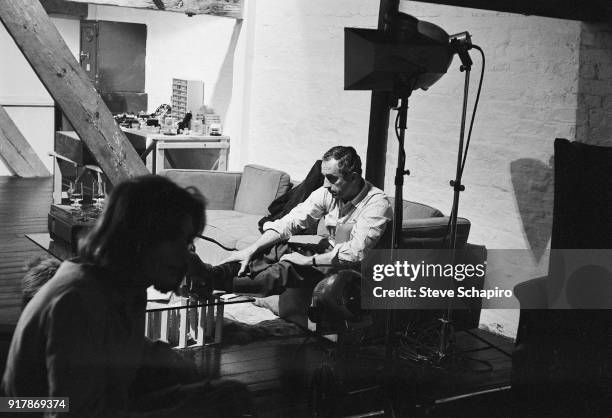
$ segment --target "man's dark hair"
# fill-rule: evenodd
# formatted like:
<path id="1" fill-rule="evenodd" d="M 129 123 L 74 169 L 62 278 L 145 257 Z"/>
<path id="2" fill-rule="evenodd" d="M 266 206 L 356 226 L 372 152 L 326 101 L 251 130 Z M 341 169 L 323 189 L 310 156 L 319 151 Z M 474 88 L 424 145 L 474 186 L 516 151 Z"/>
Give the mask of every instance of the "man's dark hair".
<path id="1" fill-rule="evenodd" d="M 162 242 L 177 239 L 181 232 L 181 224 L 187 214 L 192 218 L 194 231 L 198 234 L 202 232 L 205 225 L 205 199 L 192 188 L 186 189 L 180 187 L 165 177 L 149 175 L 127 180 L 115 186 L 107 200 L 104 210 L 93 229 L 79 244 L 79 255 L 82 261 L 113 270 L 130 272 L 141 268 L 142 257 L 144 253 Z"/>
<path id="2" fill-rule="evenodd" d="M 330 159 L 334 159 L 338 161 L 339 170 L 343 177 L 353 172 L 362 175 L 362 170 L 361 159 L 354 148 L 350 146 L 335 146 L 327 151 L 322 157 L 323 161 L 329 161 Z"/>

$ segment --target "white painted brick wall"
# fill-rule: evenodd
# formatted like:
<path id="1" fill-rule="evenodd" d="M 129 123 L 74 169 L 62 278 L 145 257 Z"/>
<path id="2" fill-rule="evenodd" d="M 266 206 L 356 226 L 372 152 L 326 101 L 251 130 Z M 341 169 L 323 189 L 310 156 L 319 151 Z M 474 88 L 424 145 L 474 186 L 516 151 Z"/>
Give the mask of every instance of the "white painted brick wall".
<path id="1" fill-rule="evenodd" d="M 612 24 L 581 24 L 581 41 L 579 71 L 578 103 L 576 140 L 594 145 L 607 146 L 612 146 Z"/>
<path id="2" fill-rule="evenodd" d="M 579 23 L 575 22 L 407 2 L 402 4 L 403 10 L 439 25 L 451 33 L 468 30 L 472 33 L 474 42 L 482 46 L 487 54 L 488 66 L 465 175 L 467 190 L 462 202 L 464 216 L 474 219 L 473 239 L 495 248 L 526 248 L 515 206 L 509 175 L 509 163 L 520 158 L 535 158 L 547 163 L 552 151 L 554 137 L 574 138 L 578 87 Z M 364 156 L 367 140 L 370 92 L 343 91 L 343 26 L 376 27 L 378 1 L 361 1 L 356 9 L 353 1 L 345 1 L 259 0 L 257 4 L 248 156 L 250 161 L 285 168 L 293 177 L 302 177 L 316 158 L 333 144 L 353 144 Z M 406 146 L 409 167 L 414 174 L 407 180 L 405 193 L 407 197 L 434 205 L 448 213 L 451 191 L 446 182 L 453 176 L 458 135 L 463 76 L 455 59 L 448 74 L 427 92 L 417 91 L 411 97 Z M 394 137 L 390 137 L 386 189 L 391 190 L 396 155 Z M 471 84 L 474 93 L 479 71 L 479 55 L 471 51 L 475 64 Z M 482 197 L 493 206 L 497 217 L 482 216 Z M 492 225 L 498 230 L 494 239 L 490 232 Z"/>
<path id="3" fill-rule="evenodd" d="M 580 26 L 577 22 L 402 1 L 402 11 L 441 26 L 449 33 L 468 30 L 487 55 L 487 71 L 464 179 L 467 190 L 461 196 L 460 215 L 473 221 L 470 241 L 492 248 L 529 248 L 510 176 L 510 163 L 520 159 L 532 159 L 546 168 L 552 154 L 554 137 L 574 138 L 577 106 L 580 41 Z M 256 0 L 248 147 L 248 161 L 285 169 L 293 177 L 302 178 L 316 158 L 334 144 L 352 144 L 364 157 L 367 143 L 370 92 L 343 91 L 343 28 L 347 26 L 376 28 L 379 4 L 378 0 L 350 1 Z M 447 75 L 427 92 L 417 91 L 411 96 L 406 140 L 407 166 L 413 174 L 405 181 L 404 198 L 430 204 L 449 214 L 453 193 L 447 182 L 454 176 L 463 85 L 463 76 L 455 59 Z M 505 334 L 513 335 L 516 327 L 517 311 L 495 312 L 483 312 L 482 323 L 499 322 Z M 397 146 L 391 129 L 388 149 L 386 191 L 393 192 L 393 173 L 397 157 Z M 545 259 L 526 267 L 517 282 L 536 276 L 546 265 Z M 612 85 L 599 79 L 591 87 L 593 96 L 605 96 Z M 471 51 L 474 62 L 471 91 L 475 93 L 480 67 L 479 54 Z M 604 117 L 596 112 L 589 115 L 591 121 Z M 537 210 L 541 202 L 533 201 L 533 209 Z"/>
<path id="4" fill-rule="evenodd" d="M 377 21 L 378 1 L 349 1 L 257 0 L 256 5 L 250 112 L 250 127 L 248 135 L 248 161 L 283 168 L 295 178 L 303 178 L 315 160 L 334 144 L 353 144 L 361 154 L 365 156 L 369 113 L 369 92 L 343 92 L 343 26 L 375 27 Z"/>

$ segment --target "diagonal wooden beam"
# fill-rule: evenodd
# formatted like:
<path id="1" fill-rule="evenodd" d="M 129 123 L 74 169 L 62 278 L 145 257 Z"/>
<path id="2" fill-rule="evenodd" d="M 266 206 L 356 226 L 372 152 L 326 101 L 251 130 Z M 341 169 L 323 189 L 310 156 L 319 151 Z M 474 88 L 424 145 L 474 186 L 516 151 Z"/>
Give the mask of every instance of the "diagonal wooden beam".
<path id="1" fill-rule="evenodd" d="M 6 164 L 10 172 L 20 177 L 47 177 L 51 175 L 44 164 L 40 159 L 4 108 L 0 105 L 0 157 Z"/>
<path id="2" fill-rule="evenodd" d="M 147 9 L 162 10 L 174 12 L 185 13 L 189 15 L 200 14 L 207 14 L 242 19 L 242 15 L 244 0 L 71 0 L 72 2 L 81 3 L 95 4 Z"/>
<path id="3" fill-rule="evenodd" d="M 59 105 L 80 137 L 110 181 L 114 184 L 130 177 L 147 174 L 148 171 L 136 152 L 116 123 L 112 115 L 93 86 L 89 78 L 74 57 L 38 0 L 20 0 L 19 2 L 11 1 L 0 1 L 0 19 L 50 94 Z"/>

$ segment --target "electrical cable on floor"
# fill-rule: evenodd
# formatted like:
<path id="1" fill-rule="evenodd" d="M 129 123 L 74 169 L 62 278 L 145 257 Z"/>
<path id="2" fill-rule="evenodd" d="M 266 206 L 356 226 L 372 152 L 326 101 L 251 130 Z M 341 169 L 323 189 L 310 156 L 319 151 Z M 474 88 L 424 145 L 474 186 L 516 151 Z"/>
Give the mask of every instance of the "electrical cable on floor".
<path id="1" fill-rule="evenodd" d="M 223 249 L 227 251 L 234 251 L 236 250 L 227 247 L 222 244 L 214 239 L 203 235 L 198 235 L 198 237 L 202 239 L 213 243 L 217 245 Z"/>

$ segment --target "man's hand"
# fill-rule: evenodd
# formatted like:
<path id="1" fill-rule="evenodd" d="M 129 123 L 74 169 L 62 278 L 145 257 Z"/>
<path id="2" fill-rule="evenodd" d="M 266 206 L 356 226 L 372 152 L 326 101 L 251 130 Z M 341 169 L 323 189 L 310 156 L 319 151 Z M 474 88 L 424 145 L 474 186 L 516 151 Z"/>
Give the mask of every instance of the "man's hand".
<path id="1" fill-rule="evenodd" d="M 188 272 L 186 272 L 187 276 L 197 276 L 201 275 L 202 267 L 204 264 L 196 253 L 190 251 L 188 254 L 186 267 Z"/>
<path id="2" fill-rule="evenodd" d="M 187 263 L 186 274 L 187 282 L 186 282 L 188 290 L 195 291 L 201 295 L 207 295 L 211 293 L 213 289 L 208 277 L 207 273 L 210 266 L 204 263 L 195 252 L 189 252 Z"/>
<path id="3" fill-rule="evenodd" d="M 296 252 L 286 254 L 281 257 L 279 261 L 287 261 L 293 264 L 303 266 L 311 266 L 312 264 L 312 256 L 306 256 Z"/>
<path id="4" fill-rule="evenodd" d="M 254 252 L 248 248 L 233 252 L 229 257 L 225 259 L 222 263 L 236 262 L 240 262 L 240 269 L 238 272 L 238 276 L 245 276 L 245 271 L 247 267 L 253 256 Z"/>
<path id="5" fill-rule="evenodd" d="M 280 234 L 274 230 L 266 230 L 255 242 L 245 249 L 234 252 L 221 263 L 240 262 L 240 269 L 238 272 L 238 276 L 244 276 L 247 266 L 255 254 L 265 249 L 269 248 L 280 241 Z"/>

